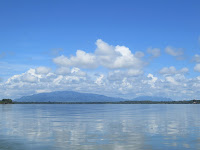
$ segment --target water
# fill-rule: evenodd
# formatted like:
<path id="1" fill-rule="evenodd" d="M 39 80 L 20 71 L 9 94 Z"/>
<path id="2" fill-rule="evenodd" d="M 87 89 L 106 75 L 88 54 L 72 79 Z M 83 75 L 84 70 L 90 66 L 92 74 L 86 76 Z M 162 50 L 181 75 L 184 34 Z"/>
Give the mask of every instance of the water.
<path id="1" fill-rule="evenodd" d="M 200 149 L 200 105 L 177 105 L 139 104 L 140 105 L 132 104 L 134 105 L 104 104 L 81 104 L 74 105 L 64 104 L 17 104 L 13 105 L 0 105 L 0 150 L 45 150 L 98 150 L 137 150 L 142 149 L 151 150 L 167 150 Z"/>

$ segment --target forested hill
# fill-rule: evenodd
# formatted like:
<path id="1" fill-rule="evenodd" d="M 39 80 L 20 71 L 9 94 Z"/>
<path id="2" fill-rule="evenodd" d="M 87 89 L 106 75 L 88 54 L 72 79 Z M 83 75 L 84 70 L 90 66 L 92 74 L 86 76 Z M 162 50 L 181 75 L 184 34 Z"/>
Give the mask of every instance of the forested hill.
<path id="1" fill-rule="evenodd" d="M 55 91 L 57 92 L 44 93 L 36 94 L 28 96 L 25 96 L 18 99 L 13 100 L 15 101 L 20 102 L 113 102 L 126 101 L 127 99 L 111 97 L 106 96 L 97 94 L 86 93 L 82 93 L 71 91 Z M 141 97 L 137 97 L 131 100 L 132 101 L 172 101 L 172 99 L 168 98 L 161 97 L 147 96 L 139 96 Z"/>
<path id="2" fill-rule="evenodd" d="M 125 101 L 125 99 L 119 98 L 109 97 L 102 95 L 87 93 L 82 93 L 71 91 L 59 91 L 55 92 L 45 93 L 36 94 L 29 96 L 25 96 L 18 99 L 13 100 L 15 101 L 20 102 L 112 102 Z"/>

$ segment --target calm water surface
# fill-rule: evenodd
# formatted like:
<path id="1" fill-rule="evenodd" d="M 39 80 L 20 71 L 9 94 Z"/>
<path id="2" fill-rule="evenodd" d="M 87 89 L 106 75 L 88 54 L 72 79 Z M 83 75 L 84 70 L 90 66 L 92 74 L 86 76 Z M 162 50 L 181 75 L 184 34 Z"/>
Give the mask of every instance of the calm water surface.
<path id="1" fill-rule="evenodd" d="M 17 104 L 13 105 L 0 105 L 0 150 L 45 150 L 43 149 L 51 150 L 134 150 L 142 149 L 151 150 L 167 150 L 200 149 L 200 105 L 169 105 L 149 104 L 145 105 L 139 104 L 128 105 L 110 104 L 105 105 L 103 104 L 84 104 L 80 105 L 58 104 Z"/>

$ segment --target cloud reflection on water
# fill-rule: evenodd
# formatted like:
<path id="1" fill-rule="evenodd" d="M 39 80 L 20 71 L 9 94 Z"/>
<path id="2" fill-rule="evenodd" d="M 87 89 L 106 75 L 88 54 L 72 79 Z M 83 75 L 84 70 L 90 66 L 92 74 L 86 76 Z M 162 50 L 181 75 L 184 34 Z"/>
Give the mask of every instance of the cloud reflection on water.
<path id="1" fill-rule="evenodd" d="M 83 150 L 96 149 L 118 149 L 161 149 L 165 148 L 172 149 L 182 148 L 180 149 L 197 148 L 200 144 L 200 130 L 199 126 L 200 120 L 198 116 L 200 110 L 198 105 L 0 105 L 0 131 L 1 139 L 11 139 L 12 143 L 20 143 L 28 149 L 34 148 L 41 149 L 45 147 L 49 149 L 79 149 Z"/>

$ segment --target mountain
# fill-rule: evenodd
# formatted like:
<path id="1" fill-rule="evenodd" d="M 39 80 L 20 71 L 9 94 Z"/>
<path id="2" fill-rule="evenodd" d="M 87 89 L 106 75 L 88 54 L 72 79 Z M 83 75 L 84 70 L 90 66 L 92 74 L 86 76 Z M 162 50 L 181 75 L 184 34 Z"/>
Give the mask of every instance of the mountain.
<path id="1" fill-rule="evenodd" d="M 120 98 L 109 97 L 102 95 L 87 93 L 82 93 L 71 91 L 58 91 L 56 92 L 44 93 L 36 94 L 29 96 L 25 96 L 18 99 L 16 99 L 13 101 L 22 102 L 57 102 L 110 102 L 125 101 L 124 99 Z"/>
<path id="2" fill-rule="evenodd" d="M 131 100 L 136 101 L 174 101 L 172 99 L 163 97 L 147 96 L 141 96 L 137 97 Z"/>

